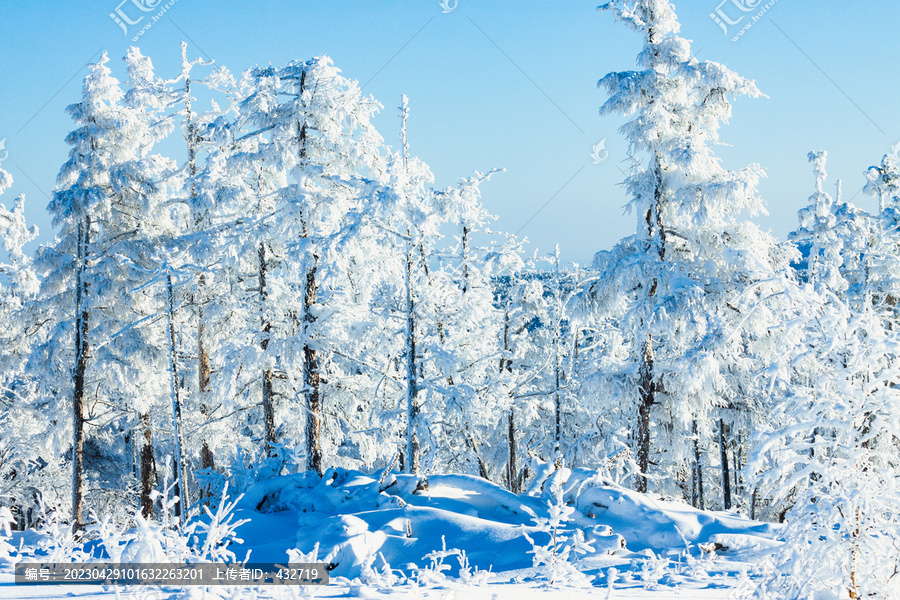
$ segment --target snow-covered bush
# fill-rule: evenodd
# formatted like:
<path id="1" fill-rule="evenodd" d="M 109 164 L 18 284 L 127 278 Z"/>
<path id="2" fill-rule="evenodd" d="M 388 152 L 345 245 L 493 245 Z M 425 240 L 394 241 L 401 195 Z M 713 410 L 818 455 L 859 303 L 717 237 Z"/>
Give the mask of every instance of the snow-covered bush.
<path id="1" fill-rule="evenodd" d="M 403 583 L 408 579 L 399 571 L 395 571 L 390 565 L 381 553 L 370 552 L 362 564 L 361 574 L 359 579 L 366 584 L 384 588 L 390 588 Z M 381 564 L 380 568 L 375 568 L 375 563 L 380 560 Z"/>
<path id="2" fill-rule="evenodd" d="M 15 519 L 8 507 L 0 506 L 0 558 L 10 557 L 10 553 L 16 550 L 8 541 L 11 536 L 11 524 L 15 524 Z"/>
<path id="3" fill-rule="evenodd" d="M 46 508 L 41 503 L 40 508 L 42 524 L 36 530 L 40 537 L 37 546 L 36 550 L 45 557 L 45 561 L 54 563 L 77 562 L 86 562 L 90 559 L 90 555 L 84 551 L 82 541 L 73 534 L 71 525 L 65 523 L 57 511 L 47 512 Z"/>
<path id="4" fill-rule="evenodd" d="M 566 527 L 576 509 L 567 505 L 564 499 L 563 486 L 567 475 L 561 468 L 550 477 L 545 488 L 553 500 L 547 500 L 549 513 L 548 517 L 533 516 L 538 531 L 549 536 L 549 541 L 542 546 L 526 533 L 525 537 L 532 544 L 533 565 L 552 586 L 558 583 L 572 585 L 585 585 L 589 583 L 588 578 L 578 570 L 576 565 L 577 555 L 591 552 L 595 549 L 585 541 L 584 534 L 579 528 L 567 533 Z"/>
<path id="5" fill-rule="evenodd" d="M 163 516 L 157 521 L 145 519 L 138 508 L 133 516 L 131 526 L 125 531 L 106 515 L 88 529 L 88 534 L 96 537 L 110 562 L 147 563 L 216 562 L 235 562 L 236 556 L 230 549 L 231 544 L 243 542 L 236 534 L 237 528 L 249 521 L 234 519 L 234 510 L 240 498 L 229 500 L 226 486 L 214 509 L 204 506 L 205 517 L 195 517 L 183 526 L 173 514 L 178 497 L 170 497 L 163 502 Z M 162 501 L 162 495 L 156 491 L 154 498 Z M 171 496 L 172 484 L 167 488 Z M 96 555 L 93 559 L 105 559 Z"/>
<path id="6" fill-rule="evenodd" d="M 430 562 L 430 564 L 415 571 L 417 585 L 428 587 L 444 586 L 454 581 L 443 574 L 447 571 L 451 570 L 452 566 L 443 562 L 448 558 L 455 557 L 459 566 L 458 581 L 465 584 L 474 585 L 485 585 L 490 577 L 492 572 L 480 570 L 476 567 L 473 571 L 470 565 L 465 550 L 457 549 L 447 549 L 445 536 L 441 536 L 442 550 L 432 552 L 422 557 Z"/>
<path id="7" fill-rule="evenodd" d="M 649 590 L 655 588 L 660 580 L 666 575 L 670 563 L 669 559 L 658 555 L 649 549 L 647 558 L 641 562 L 641 577 L 643 581 L 644 588 Z"/>

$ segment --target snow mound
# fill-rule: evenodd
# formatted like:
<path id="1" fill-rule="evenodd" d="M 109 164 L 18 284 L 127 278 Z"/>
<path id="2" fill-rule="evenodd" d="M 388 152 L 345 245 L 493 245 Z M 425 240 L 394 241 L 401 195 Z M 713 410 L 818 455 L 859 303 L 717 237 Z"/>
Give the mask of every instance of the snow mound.
<path id="1" fill-rule="evenodd" d="M 332 575 L 353 579 L 387 566 L 408 576 L 423 568 L 426 555 L 450 548 L 463 551 L 471 568 L 498 573 L 532 568 L 533 544 L 548 544 L 551 533 L 537 525 L 538 518 L 548 518 L 554 499 L 550 491 L 552 481 L 559 481 L 563 492 L 560 500 L 576 510 L 560 527 L 560 534 L 580 534 L 594 549 L 590 558 L 613 555 L 625 558 L 633 551 L 692 551 L 699 555 L 699 544 L 714 543 L 731 548 L 770 547 L 772 527 L 731 513 L 699 511 L 682 503 L 660 500 L 616 486 L 587 470 L 549 469 L 541 473 L 526 494 L 518 495 L 484 479 L 466 475 L 434 475 L 426 477 L 406 474 L 370 475 L 342 469 L 331 469 L 321 478 L 312 473 L 288 475 L 251 485 L 238 505 L 237 517 L 252 519 L 236 532 L 245 542 L 234 550 L 240 556 L 249 549 L 255 561 L 284 561 L 288 549 L 305 554 L 317 551 L 319 559 L 331 565 Z M 457 577 L 461 567 L 451 563 L 447 575 Z"/>

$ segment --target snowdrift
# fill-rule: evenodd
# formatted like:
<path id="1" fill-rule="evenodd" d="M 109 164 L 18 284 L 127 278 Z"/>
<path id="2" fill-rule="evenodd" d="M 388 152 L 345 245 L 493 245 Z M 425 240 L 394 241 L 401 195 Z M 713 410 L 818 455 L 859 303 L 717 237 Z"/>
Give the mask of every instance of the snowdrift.
<path id="1" fill-rule="evenodd" d="M 579 529 L 594 552 L 585 559 L 611 555 L 627 560 L 637 552 L 665 555 L 688 552 L 696 556 L 702 553 L 701 544 L 727 553 L 730 542 L 738 549 L 771 547 L 774 526 L 755 522 L 733 513 L 700 511 L 682 503 L 662 500 L 622 488 L 587 470 L 553 469 L 552 465 L 543 465 L 527 493 L 518 496 L 482 478 L 464 475 L 432 475 L 427 477 L 399 474 L 369 474 L 332 468 L 321 478 L 312 473 L 282 476 L 252 485 L 239 502 L 236 517 L 251 520 L 237 530 L 244 543 L 233 548 L 239 559 L 249 550 L 254 561 L 284 561 L 290 548 L 308 555 L 318 547 L 318 558 L 332 565 L 332 576 L 359 578 L 367 567 L 400 569 L 406 576 L 427 565 L 424 557 L 445 547 L 464 551 L 471 567 L 495 573 L 533 568 L 533 546 L 550 543 L 552 528 L 537 525 L 537 519 L 549 517 L 554 504 L 564 503 L 575 510 L 558 528 L 558 538 L 572 537 Z M 451 563 L 447 575 L 456 576 L 460 566 Z"/>

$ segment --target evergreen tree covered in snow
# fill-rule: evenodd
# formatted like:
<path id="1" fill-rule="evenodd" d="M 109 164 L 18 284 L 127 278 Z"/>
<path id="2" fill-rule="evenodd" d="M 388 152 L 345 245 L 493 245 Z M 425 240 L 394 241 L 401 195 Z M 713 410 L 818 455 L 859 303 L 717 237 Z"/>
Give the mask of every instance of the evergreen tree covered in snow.
<path id="1" fill-rule="evenodd" d="M 166 135 L 170 127 L 133 100 L 124 104 L 123 92 L 107 66 L 105 55 L 85 79 L 83 101 L 68 108 L 78 127 L 66 138 L 73 148 L 59 175 L 59 187 L 49 207 L 60 232 L 55 245 L 41 249 L 38 264 L 48 272 L 42 282 L 41 309 L 52 323 L 45 343 L 34 350 L 31 368 L 38 376 L 40 402 L 73 416 L 51 427 L 55 453 L 69 452 L 73 471 L 73 515 L 76 531 L 83 520 L 85 459 L 100 483 L 91 487 L 102 495 L 105 488 L 116 497 L 120 478 L 128 475 L 129 466 L 103 457 L 121 453 L 121 439 L 130 433 L 139 415 L 149 415 L 156 400 L 165 397 L 163 330 L 152 318 L 159 314 L 161 293 L 147 286 L 162 257 L 156 240 L 171 228 L 171 222 L 160 203 L 165 194 L 164 175 L 173 166 L 170 160 L 149 153 L 154 143 Z M 153 72 L 148 61 L 135 52 L 129 53 L 129 70 L 134 81 Z M 121 502 L 109 496 L 106 501 Z"/>
<path id="2" fill-rule="evenodd" d="M 803 343 L 791 367 L 796 370 L 794 383 L 784 394 L 768 425 L 762 426 L 748 471 L 756 474 L 759 487 L 770 492 L 775 503 L 787 503 L 785 543 L 776 554 L 777 568 L 767 583 L 768 591 L 783 597 L 842 597 L 845 589 L 851 598 L 894 597 L 900 589 L 896 576 L 898 527 L 900 468 L 896 450 L 900 411 L 898 344 L 872 306 L 865 306 L 857 312 L 843 299 L 826 290 L 820 301 L 806 305 Z"/>
<path id="3" fill-rule="evenodd" d="M 35 316 L 29 308 L 40 285 L 30 257 L 25 252 L 23 246 L 37 238 L 37 228 L 26 224 L 23 195 L 16 199 L 11 211 L 0 203 L 0 243 L 8 262 L 0 262 L 0 344 L 4 349 L 0 361 L 0 496 L 16 509 L 16 519 L 23 525 L 30 524 L 25 511 L 35 508 L 33 494 L 38 481 L 30 476 L 37 468 L 40 452 L 31 441 L 41 430 L 43 417 L 30 403 L 32 386 L 27 375 L 26 362 L 30 347 L 41 327 L 36 326 Z M 12 184 L 12 177 L 0 166 L 0 194 Z"/>
<path id="4" fill-rule="evenodd" d="M 897 324 L 899 318 L 898 307 L 900 301 L 900 231 L 900 170 L 893 155 L 886 155 L 879 166 L 872 166 L 865 173 L 867 180 L 864 192 L 877 198 L 879 203 L 879 211 L 876 217 L 870 219 L 868 235 L 863 239 L 865 252 L 863 264 L 864 268 L 860 287 L 864 289 L 860 296 L 867 296 L 869 301 L 880 307 L 880 312 Z"/>
<path id="5" fill-rule="evenodd" d="M 231 180 L 230 210 L 250 216 L 228 240 L 240 262 L 233 275 L 256 280 L 256 299 L 246 301 L 256 312 L 244 322 L 257 331 L 247 341 L 256 348 L 263 366 L 260 379 L 263 434 L 272 454 L 277 444 L 303 441 L 305 468 L 321 473 L 325 470 L 325 454 L 334 455 L 343 435 L 340 415 L 348 399 L 342 385 L 354 390 L 341 359 L 341 343 L 351 343 L 346 334 L 347 315 L 360 311 L 362 299 L 354 294 L 361 282 L 352 282 L 362 252 L 349 220 L 368 184 L 364 177 L 382 177 L 384 167 L 380 152 L 381 138 L 368 121 L 379 106 L 371 98 L 363 96 L 357 83 L 342 77 L 326 56 L 280 68 L 255 69 L 243 75 L 243 99 L 239 102 L 231 161 L 240 181 Z M 332 403 L 327 410 L 322 402 L 326 394 Z"/>
<path id="6" fill-rule="evenodd" d="M 816 178 L 816 191 L 810 198 L 810 205 L 799 212 L 800 229 L 790 235 L 790 239 L 799 246 L 805 261 L 803 272 L 804 278 L 820 289 L 825 288 L 838 293 L 846 292 L 849 285 L 842 272 L 845 253 L 845 245 L 851 238 L 845 234 L 844 227 L 839 227 L 839 212 L 842 207 L 824 189 L 826 175 L 825 168 L 827 152 L 809 152 L 808 158 L 814 165 L 814 174 Z"/>
<path id="7" fill-rule="evenodd" d="M 640 471 L 634 483 L 638 491 L 647 491 L 651 477 L 679 483 L 687 494 L 689 469 L 693 474 L 694 502 L 702 504 L 703 450 L 721 426 L 731 425 L 732 437 L 738 428 L 748 428 L 756 408 L 752 374 L 775 349 L 766 336 L 771 313 L 779 309 L 768 300 L 776 296 L 790 255 L 753 224 L 740 220 L 742 213 L 756 214 L 764 211 L 755 189 L 762 172 L 756 164 L 738 171 L 725 170 L 712 152 L 720 124 L 731 116 L 730 96 L 759 96 L 756 86 L 716 62 L 696 60 L 691 54 L 689 41 L 676 35 L 680 27 L 668 0 L 622 0 L 601 6 L 643 37 L 644 46 L 637 59 L 641 70 L 611 73 L 599 81 L 610 97 L 600 111 L 634 116 L 621 128 L 635 162 L 624 184 L 632 198 L 628 207 L 637 214 L 637 233 L 595 257 L 598 279 L 583 290 L 582 305 L 605 335 L 602 374 L 595 381 L 595 395 L 616 399 L 599 405 L 597 411 L 612 411 L 611 423 L 629 423 L 631 442 Z M 662 481 L 656 488 L 675 494 L 678 488 Z"/>

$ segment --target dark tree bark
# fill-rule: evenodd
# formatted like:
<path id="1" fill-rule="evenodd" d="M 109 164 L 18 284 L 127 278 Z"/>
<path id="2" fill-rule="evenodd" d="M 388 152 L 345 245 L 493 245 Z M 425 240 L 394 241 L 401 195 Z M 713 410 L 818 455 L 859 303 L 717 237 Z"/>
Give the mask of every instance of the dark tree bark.
<path id="1" fill-rule="evenodd" d="M 420 467 L 420 450 L 417 430 L 419 410 L 418 395 L 418 382 L 416 349 L 415 306 L 412 283 L 412 271 L 413 267 L 412 248 L 407 252 L 405 277 L 406 297 L 407 341 L 406 355 L 407 369 L 407 453 L 406 460 L 409 472 L 414 474 L 418 472 Z"/>
<path id="2" fill-rule="evenodd" d="M 645 342 L 644 342 L 641 355 L 639 393 L 638 449 L 637 453 L 639 472 L 636 481 L 636 490 L 645 494 L 648 490 L 647 474 L 649 469 L 650 445 L 650 428 L 651 422 L 650 418 L 651 408 L 655 402 L 655 396 L 656 386 L 654 382 L 652 338 L 649 334 Z"/>
<path id="3" fill-rule="evenodd" d="M 480 453 L 478 443 L 471 434 L 468 425 L 466 425 L 465 436 L 467 443 L 470 447 L 475 455 L 479 468 L 479 475 L 490 482 L 490 479 L 487 467 Z"/>
<path id="4" fill-rule="evenodd" d="M 860 508 L 857 507 L 854 514 L 855 518 L 855 524 L 852 536 L 852 545 L 850 559 L 850 578 L 849 599 L 854 600 L 860 598 L 858 566 L 860 550 L 860 531 L 861 513 Z"/>
<path id="5" fill-rule="evenodd" d="M 641 351 L 639 402 L 638 447 L 638 465 L 641 472 L 637 477 L 637 491 L 646 493 L 648 488 L 647 472 L 649 468 L 650 444 L 651 408 L 655 402 L 656 384 L 654 380 L 652 336 L 648 334 Z M 648 238 L 655 244 L 659 260 L 664 262 L 666 254 L 666 246 L 665 231 L 662 216 L 663 191 L 662 168 L 658 154 L 654 157 L 653 170 L 655 180 L 654 193 L 654 202 L 645 215 Z M 657 294 L 658 280 L 654 277 L 648 292 L 648 298 L 652 298 Z M 651 44 L 654 35 L 651 31 Z"/>
<path id="6" fill-rule="evenodd" d="M 152 518 L 153 514 L 153 501 L 152 497 L 153 485 L 155 478 L 155 462 L 152 447 L 152 431 L 149 412 L 141 415 L 142 437 L 143 439 L 140 452 L 140 477 L 141 487 L 140 496 L 141 514 L 146 519 Z"/>
<path id="7" fill-rule="evenodd" d="M 84 403 L 85 389 L 85 376 L 90 353 L 88 338 L 90 312 L 87 302 L 88 287 L 86 269 L 90 236 L 91 220 L 88 214 L 78 226 L 76 257 L 76 281 L 75 366 L 73 370 L 73 451 L 72 508 L 72 533 L 78 537 L 83 529 L 83 496 L 84 492 L 83 477 L 84 473 L 83 452 L 85 433 Z"/>
<path id="8" fill-rule="evenodd" d="M 519 493 L 518 478 L 518 470 L 516 448 L 515 411 L 514 401 L 511 397 L 510 402 L 510 408 L 508 414 L 508 453 L 507 476 L 507 484 L 510 490 L 514 493 Z M 504 329 L 503 338 L 504 354 L 500 360 L 500 372 L 506 371 L 512 373 L 512 361 L 508 356 L 510 350 L 509 341 L 510 320 L 509 317 L 509 303 L 507 303 L 504 315 Z"/>
<path id="9" fill-rule="evenodd" d="M 692 426 L 694 453 L 694 458 L 695 462 L 694 467 L 697 489 L 697 502 L 696 507 L 701 510 L 705 510 L 705 501 L 703 483 L 703 477 L 701 459 L 701 455 L 699 443 L 699 436 L 697 422 L 693 421 Z"/>
<path id="10" fill-rule="evenodd" d="M 204 296 L 206 280 L 205 275 L 201 273 L 198 278 L 197 291 L 192 300 L 197 309 L 198 388 L 200 412 L 207 421 L 209 417 L 209 407 L 206 400 L 211 388 L 211 369 L 206 337 L 206 324 L 204 312 L 205 297 Z M 190 196 L 191 206 L 195 206 L 198 195 L 196 178 L 197 174 L 196 162 L 197 146 L 200 141 L 196 123 L 193 118 L 190 75 L 185 78 L 185 109 L 186 139 L 188 155 L 188 170 L 190 177 Z M 213 456 L 206 439 L 201 439 L 201 469 L 215 469 Z M 194 215 L 194 229 L 200 231 L 202 224 L 201 215 Z M 209 490 L 204 487 L 200 493 L 205 500 L 209 495 Z M 186 61 L 186 45 L 182 44 L 183 61 Z"/>
<path id="11" fill-rule="evenodd" d="M 516 450 L 516 438 L 514 418 L 514 407 L 511 407 L 508 414 L 508 440 L 509 456 L 507 468 L 507 481 L 510 491 L 514 493 L 519 493 L 518 480 L 518 472 Z"/>
<path id="12" fill-rule="evenodd" d="M 198 313 L 197 339 L 198 345 L 198 387 L 200 398 L 199 408 L 204 420 L 208 421 L 210 417 L 210 410 L 207 400 L 210 391 L 211 379 L 211 370 L 209 356 L 206 347 L 206 327 L 203 304 L 204 303 L 203 292 L 205 285 L 205 276 L 201 274 L 198 281 L 198 299 L 197 303 Z M 215 470 L 214 456 L 205 438 L 201 440 L 200 461 L 201 469 Z M 205 485 L 200 491 L 201 499 L 205 500 L 211 496 L 211 490 Z"/>
<path id="13" fill-rule="evenodd" d="M 171 397 L 173 417 L 173 426 L 175 437 L 175 470 L 176 484 L 175 491 L 179 498 L 179 502 L 176 506 L 176 516 L 186 515 L 188 504 L 188 498 L 183 433 L 182 412 L 176 348 L 176 337 L 174 321 L 174 293 L 171 273 L 167 273 L 166 285 L 167 301 L 169 360 L 169 366 L 171 378 Z"/>
<path id="14" fill-rule="evenodd" d="M 204 302 L 203 293 L 205 286 L 205 276 L 201 274 L 198 281 L 197 305 L 198 311 L 197 337 L 198 351 L 198 389 L 200 397 L 200 410 L 205 420 L 209 418 L 209 406 L 206 400 L 211 388 L 211 369 L 209 356 L 206 345 L 206 325 L 204 311 Z M 206 439 L 202 439 L 201 457 L 208 454 L 210 463 L 213 458 Z M 211 463 L 203 468 L 214 467 Z"/>
<path id="15" fill-rule="evenodd" d="M 267 360 L 263 374 L 262 381 L 262 403 L 264 423 L 264 430 L 267 455 L 272 456 L 277 439 L 276 433 L 273 385 L 274 374 L 271 366 Z M 267 304 L 268 293 L 266 280 L 267 270 L 266 250 L 264 242 L 260 242 L 258 251 L 259 261 L 259 299 L 262 316 L 262 333 L 261 348 L 266 351 L 269 345 L 271 332 L 271 323 L 269 319 Z"/>
<path id="16" fill-rule="evenodd" d="M 732 507 L 731 486 L 731 481 L 729 469 L 729 462 L 727 448 L 726 431 L 726 427 L 723 419 L 719 419 L 719 440 L 722 469 L 723 495 L 724 509 L 728 510 Z"/>
<path id="17" fill-rule="evenodd" d="M 315 317 L 312 313 L 312 307 L 316 304 L 317 288 L 316 276 L 318 256 L 311 254 L 311 265 L 307 268 L 306 281 L 306 288 L 304 298 L 304 317 L 307 334 L 303 350 L 304 356 L 304 378 L 307 407 L 306 437 L 307 469 L 315 472 L 320 475 L 323 473 L 321 447 L 321 416 L 320 393 L 320 375 L 317 352 L 315 348 L 311 346 L 309 337 L 315 322 Z"/>
<path id="18" fill-rule="evenodd" d="M 557 334 L 557 341 L 555 345 L 555 370 L 554 368 L 555 380 L 554 411 L 555 428 L 554 433 L 554 452 L 557 460 L 559 459 L 561 450 L 561 408 L 560 385 L 559 347 L 559 335 Z"/>

